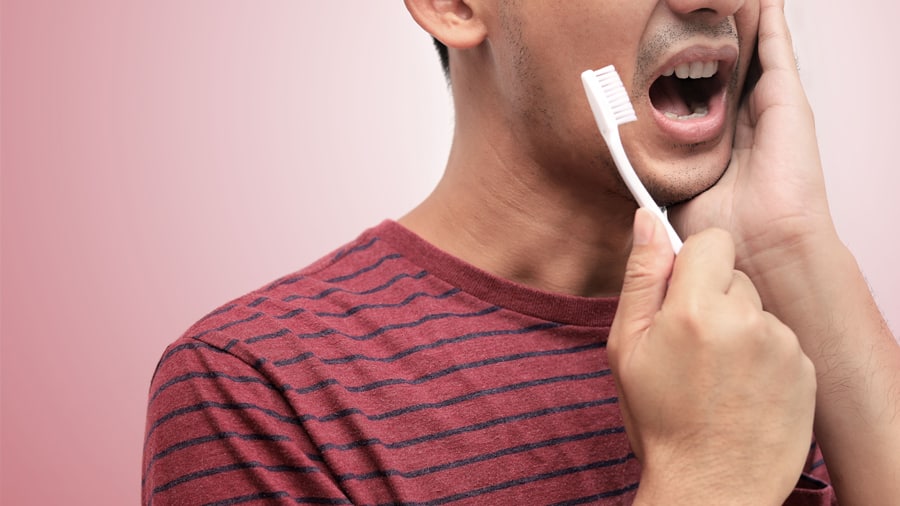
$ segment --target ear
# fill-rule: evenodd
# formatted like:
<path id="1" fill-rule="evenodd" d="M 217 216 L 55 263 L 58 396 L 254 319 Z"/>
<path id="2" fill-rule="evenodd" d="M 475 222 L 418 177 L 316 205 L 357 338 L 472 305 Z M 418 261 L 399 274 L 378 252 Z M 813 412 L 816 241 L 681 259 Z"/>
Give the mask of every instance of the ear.
<path id="1" fill-rule="evenodd" d="M 449 48 L 462 49 L 472 48 L 483 42 L 487 34 L 486 26 L 478 9 L 477 0 L 404 0 L 407 8 L 415 20 L 422 28 Z"/>

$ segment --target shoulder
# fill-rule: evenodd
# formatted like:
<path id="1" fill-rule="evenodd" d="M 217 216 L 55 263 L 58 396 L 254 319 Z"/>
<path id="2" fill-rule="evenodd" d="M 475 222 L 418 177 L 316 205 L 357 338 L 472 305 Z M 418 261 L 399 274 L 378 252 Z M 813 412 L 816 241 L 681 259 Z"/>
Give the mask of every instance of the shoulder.
<path id="1" fill-rule="evenodd" d="M 281 277 L 218 307 L 193 324 L 179 339 L 168 347 L 163 356 L 163 361 L 185 350 L 207 350 L 215 357 L 227 352 L 256 368 L 261 362 L 284 360 L 296 356 L 299 346 L 298 338 L 332 332 L 351 332 L 357 313 L 386 302 L 393 303 L 418 289 L 417 284 L 425 278 L 424 270 L 411 261 L 379 234 L 386 228 L 383 224 L 364 232 L 355 239 L 331 252 L 304 268 Z M 306 339 L 302 346 L 316 346 L 320 341 Z"/>

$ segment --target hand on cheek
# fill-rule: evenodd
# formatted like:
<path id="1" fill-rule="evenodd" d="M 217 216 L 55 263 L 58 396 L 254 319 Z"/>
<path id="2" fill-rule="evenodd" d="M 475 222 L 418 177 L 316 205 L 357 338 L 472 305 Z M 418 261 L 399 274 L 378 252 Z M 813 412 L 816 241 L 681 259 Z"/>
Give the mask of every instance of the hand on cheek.
<path id="1" fill-rule="evenodd" d="M 672 219 L 685 237 L 714 225 L 731 231 L 736 244 L 739 266 L 749 273 L 774 268 L 785 259 L 796 254 L 799 245 L 815 244 L 819 246 L 836 239 L 827 203 L 812 111 L 803 90 L 783 9 L 783 0 L 760 0 L 758 51 L 762 74 L 759 81 L 740 108 L 731 162 L 724 176 L 713 188 L 689 202 L 672 210 Z"/>
<path id="2" fill-rule="evenodd" d="M 731 504 L 746 498 L 755 504 L 781 504 L 796 483 L 809 450 L 815 399 L 815 371 L 791 331 L 763 309 L 750 279 L 734 269 L 734 247 L 728 233 L 713 228 L 690 238 L 675 261 L 660 223 L 646 211 L 639 210 L 635 222 L 635 245 L 628 264 L 621 299 L 608 342 L 610 361 L 620 394 L 620 403 L 630 441 L 644 468 L 638 498 L 649 502 Z"/>

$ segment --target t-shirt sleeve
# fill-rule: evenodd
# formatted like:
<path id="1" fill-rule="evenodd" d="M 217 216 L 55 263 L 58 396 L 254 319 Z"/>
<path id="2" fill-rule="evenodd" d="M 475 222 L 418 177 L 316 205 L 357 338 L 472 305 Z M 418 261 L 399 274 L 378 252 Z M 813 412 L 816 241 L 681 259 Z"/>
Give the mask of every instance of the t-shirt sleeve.
<path id="1" fill-rule="evenodd" d="M 157 367 L 150 387 L 143 461 L 142 499 L 143 505 L 310 504 L 350 504 L 303 427 L 304 418 L 291 407 L 280 388 L 253 367 L 228 351 L 196 340 L 183 338 L 167 349 Z"/>
<path id="2" fill-rule="evenodd" d="M 795 488 L 783 505 L 788 506 L 839 506 L 834 490 L 830 484 L 830 479 L 818 444 L 813 442 L 804 470 Z"/>

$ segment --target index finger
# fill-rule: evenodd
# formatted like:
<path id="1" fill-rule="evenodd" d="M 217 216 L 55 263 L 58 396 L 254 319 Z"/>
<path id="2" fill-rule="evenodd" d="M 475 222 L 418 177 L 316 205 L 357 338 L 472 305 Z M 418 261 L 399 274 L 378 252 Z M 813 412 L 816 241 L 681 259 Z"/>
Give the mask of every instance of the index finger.
<path id="1" fill-rule="evenodd" d="M 797 67 L 792 39 L 784 11 L 784 0 L 760 0 L 760 16 L 758 34 L 759 57 L 763 70 L 782 70 L 791 72 L 799 75 Z"/>

